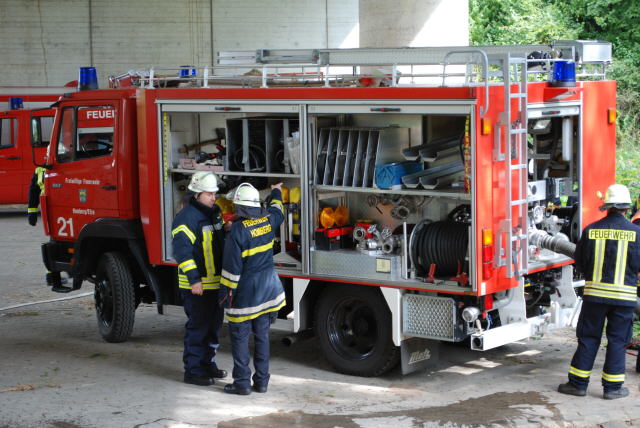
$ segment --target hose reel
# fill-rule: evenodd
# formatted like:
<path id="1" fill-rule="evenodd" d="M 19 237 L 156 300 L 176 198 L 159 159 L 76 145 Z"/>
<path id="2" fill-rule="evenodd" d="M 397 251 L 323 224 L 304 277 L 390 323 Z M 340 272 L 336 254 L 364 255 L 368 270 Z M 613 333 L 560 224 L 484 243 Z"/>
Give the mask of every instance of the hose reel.
<path id="1" fill-rule="evenodd" d="M 469 227 L 467 223 L 449 220 L 432 222 L 428 220 L 422 220 L 412 231 L 410 239 L 410 258 L 418 276 L 427 276 L 431 266 L 435 264 L 437 276 L 450 276 L 455 275 L 461 271 L 469 271 L 465 265 L 468 249 Z"/>

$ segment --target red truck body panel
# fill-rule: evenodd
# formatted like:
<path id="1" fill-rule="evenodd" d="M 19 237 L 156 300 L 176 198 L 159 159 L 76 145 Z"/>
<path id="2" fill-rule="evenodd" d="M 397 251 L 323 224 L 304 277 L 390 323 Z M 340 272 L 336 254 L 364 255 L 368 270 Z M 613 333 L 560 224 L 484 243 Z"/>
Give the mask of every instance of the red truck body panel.
<path id="1" fill-rule="evenodd" d="M 30 122 L 32 117 L 48 117 L 52 123 L 55 112 L 53 109 L 39 110 L 21 110 L 0 111 L 0 121 L 3 134 L 0 144 L 0 204 L 26 204 L 28 199 L 28 189 L 35 166 L 34 161 L 42 165 L 46 152 L 46 147 L 39 147 L 32 150 L 31 141 L 31 126 Z"/>

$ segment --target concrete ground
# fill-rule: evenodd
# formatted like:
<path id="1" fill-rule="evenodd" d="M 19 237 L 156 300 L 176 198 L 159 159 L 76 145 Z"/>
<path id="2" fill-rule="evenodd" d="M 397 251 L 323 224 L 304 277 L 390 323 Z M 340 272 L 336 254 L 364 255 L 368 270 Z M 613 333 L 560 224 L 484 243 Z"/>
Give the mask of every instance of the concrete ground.
<path id="1" fill-rule="evenodd" d="M 182 384 L 182 339 L 185 317 L 180 308 L 169 308 L 166 315 L 158 315 L 152 305 L 141 306 L 136 313 L 136 322 L 131 339 L 123 344 L 108 344 L 99 337 L 91 296 L 75 299 L 34 305 L 0 311 L 0 427 L 247 427 L 376 427 L 535 426 L 556 427 L 595 426 L 618 427 L 640 425 L 640 375 L 635 372 L 635 358 L 627 358 L 627 385 L 631 392 L 629 398 L 613 401 L 603 401 L 599 378 L 604 352 L 600 353 L 594 369 L 594 380 L 586 397 L 565 396 L 556 392 L 557 385 L 566 380 L 566 371 L 576 344 L 573 331 L 566 329 L 537 340 L 516 343 L 484 353 L 473 352 L 466 348 L 446 345 L 441 348 L 441 360 L 434 371 L 415 373 L 404 377 L 396 370 L 381 378 L 358 378 L 334 373 L 321 355 L 317 341 L 313 338 L 285 347 L 280 343 L 285 333 L 272 331 L 271 381 L 268 393 L 245 396 L 230 396 L 222 392 L 223 381 L 209 388 Z M 23 214 L 0 212 L 0 307 L 69 296 L 52 293 L 44 284 L 39 245 L 45 238 L 39 222 L 36 228 L 29 227 Z M 218 365 L 231 371 L 232 361 L 227 331 L 224 327 Z M 90 283 L 74 294 L 92 292 Z"/>

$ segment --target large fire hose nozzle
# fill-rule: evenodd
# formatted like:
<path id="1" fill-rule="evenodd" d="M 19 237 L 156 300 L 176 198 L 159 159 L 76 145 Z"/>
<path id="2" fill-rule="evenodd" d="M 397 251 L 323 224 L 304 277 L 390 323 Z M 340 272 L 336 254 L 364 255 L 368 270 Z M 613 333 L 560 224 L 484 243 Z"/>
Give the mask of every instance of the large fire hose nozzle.
<path id="1" fill-rule="evenodd" d="M 560 234 L 553 236 L 549 235 L 545 232 L 540 230 L 534 230 L 529 233 L 529 244 L 545 249 L 573 258 L 575 252 L 576 246 L 575 244 L 569 241 L 566 235 Z"/>

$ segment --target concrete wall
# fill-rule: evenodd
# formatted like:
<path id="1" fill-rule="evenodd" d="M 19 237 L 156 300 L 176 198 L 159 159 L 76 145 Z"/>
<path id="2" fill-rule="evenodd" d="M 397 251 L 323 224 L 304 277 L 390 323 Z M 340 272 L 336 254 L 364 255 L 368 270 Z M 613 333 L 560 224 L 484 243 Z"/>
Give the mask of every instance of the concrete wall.
<path id="1" fill-rule="evenodd" d="M 242 50 L 262 48 L 305 48 L 326 47 L 464 45 L 468 44 L 468 0 L 149 0 L 0 0 L 0 86 L 24 86 L 33 85 L 60 86 L 77 78 L 77 69 L 82 66 L 94 66 L 98 68 L 100 86 L 105 88 L 108 76 L 153 66 L 210 65 L 214 62 L 213 53 L 220 50 Z"/>
<path id="2" fill-rule="evenodd" d="M 213 64 L 212 53 L 219 50 L 255 49 L 263 48 L 358 47 L 358 0 L 89 0 L 0 0 L 0 85 L 38 85 L 59 86 L 76 79 L 78 67 L 92 65 L 98 68 L 100 85 L 105 87 L 107 76 L 132 70 L 164 65 L 173 66 L 186 64 L 207 65 Z"/>
<path id="3" fill-rule="evenodd" d="M 469 21 L 468 0 L 359 0 L 360 47 L 408 47 L 431 46 L 465 46 L 469 44 Z"/>

